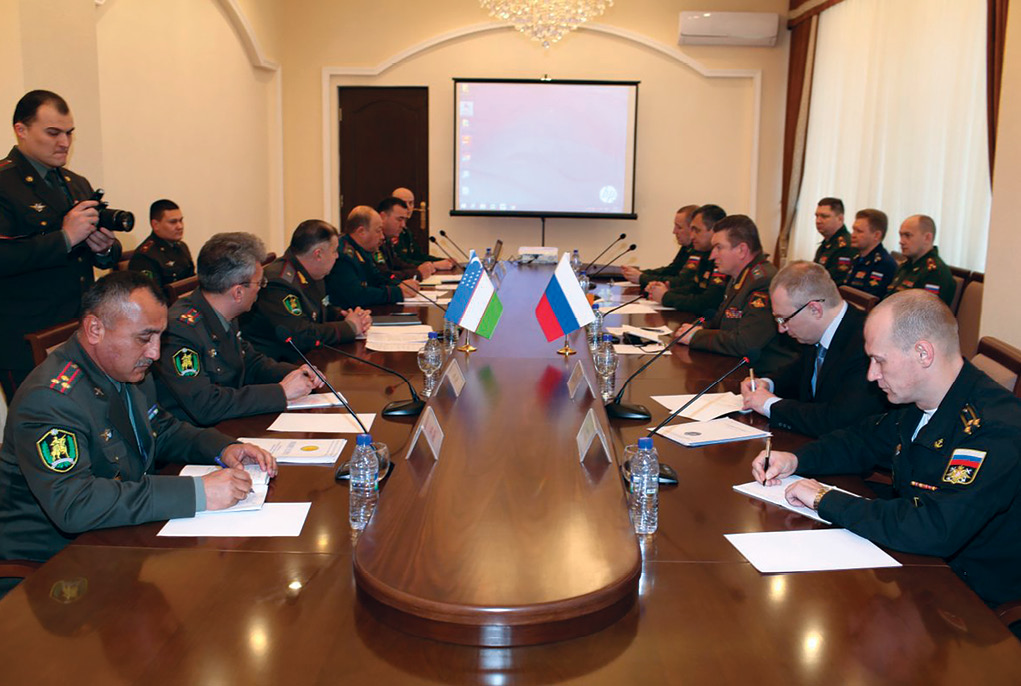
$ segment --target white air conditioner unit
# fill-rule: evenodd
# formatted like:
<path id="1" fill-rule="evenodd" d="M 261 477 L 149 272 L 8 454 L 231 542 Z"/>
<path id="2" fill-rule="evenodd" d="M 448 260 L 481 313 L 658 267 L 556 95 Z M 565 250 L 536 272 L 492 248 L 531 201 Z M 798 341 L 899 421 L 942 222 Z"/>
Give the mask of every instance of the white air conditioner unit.
<path id="1" fill-rule="evenodd" d="M 680 17 L 678 45 L 715 45 L 772 47 L 776 45 L 781 17 L 775 13 L 698 11 L 681 11 Z"/>

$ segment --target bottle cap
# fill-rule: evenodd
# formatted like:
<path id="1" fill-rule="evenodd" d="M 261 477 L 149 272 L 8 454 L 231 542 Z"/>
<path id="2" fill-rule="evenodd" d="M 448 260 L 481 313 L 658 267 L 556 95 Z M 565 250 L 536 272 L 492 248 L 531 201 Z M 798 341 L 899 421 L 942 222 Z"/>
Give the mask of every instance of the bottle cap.
<path id="1" fill-rule="evenodd" d="M 602 341 L 604 342 L 608 342 L 612 341 L 612 337 L 611 334 L 605 333 L 603 334 L 602 335 Z"/>
<path id="2" fill-rule="evenodd" d="M 356 442 L 356 446 L 370 446 L 372 443 L 372 438 L 370 434 L 366 433 L 362 433 L 357 435 Z"/>
<path id="3" fill-rule="evenodd" d="M 579 277 L 583 277 L 587 276 L 587 273 L 584 271 L 582 271 L 579 273 Z"/>
<path id="4" fill-rule="evenodd" d="M 653 447 L 653 439 L 650 437 L 640 437 L 638 440 L 638 448 L 643 450 L 652 449 Z"/>
<path id="5" fill-rule="evenodd" d="M 431 341 L 431 339 L 437 339 L 438 337 L 438 332 L 432 331 L 428 332 L 428 337 Z"/>

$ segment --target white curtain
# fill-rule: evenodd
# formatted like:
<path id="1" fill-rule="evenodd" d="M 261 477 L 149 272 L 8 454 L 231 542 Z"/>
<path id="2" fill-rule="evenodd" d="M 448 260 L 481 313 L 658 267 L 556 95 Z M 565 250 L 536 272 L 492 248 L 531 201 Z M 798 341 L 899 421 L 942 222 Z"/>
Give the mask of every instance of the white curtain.
<path id="1" fill-rule="evenodd" d="M 856 210 L 871 207 L 886 211 L 890 221 L 885 246 L 897 251 L 899 223 L 912 214 L 929 214 L 937 224 L 936 245 L 947 264 L 984 271 L 991 197 L 988 163 L 985 78 L 986 3 L 975 0 L 847 0 L 820 15 L 803 180 L 791 242 L 790 258 L 811 259 L 820 238 L 813 225 L 817 199 L 831 195 L 843 199 L 849 229 Z"/>

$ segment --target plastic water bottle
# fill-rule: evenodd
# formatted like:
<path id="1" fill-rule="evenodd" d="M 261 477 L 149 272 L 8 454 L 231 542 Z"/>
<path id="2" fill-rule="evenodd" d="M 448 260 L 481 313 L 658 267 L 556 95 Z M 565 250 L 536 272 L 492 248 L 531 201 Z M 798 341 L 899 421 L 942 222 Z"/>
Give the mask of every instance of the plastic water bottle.
<path id="1" fill-rule="evenodd" d="M 482 261 L 483 266 L 486 271 L 492 271 L 496 261 L 494 256 L 492 253 L 492 248 L 487 247 L 485 254 Z"/>
<path id="2" fill-rule="evenodd" d="M 582 290 L 586 295 L 588 294 L 590 282 L 586 272 L 582 270 L 578 275 L 578 280 Z"/>
<path id="3" fill-rule="evenodd" d="M 581 270 L 582 264 L 578 249 L 574 249 L 572 255 L 570 259 L 570 264 L 576 275 Z"/>
<path id="4" fill-rule="evenodd" d="M 598 348 L 600 341 L 600 336 L 602 332 L 603 318 L 602 312 L 598 307 L 594 307 L 593 311 L 595 318 L 587 326 L 587 340 L 590 351 L 594 351 Z"/>
<path id="5" fill-rule="evenodd" d="M 643 437 L 638 439 L 638 449 L 630 464 L 630 496 L 629 501 L 632 523 L 637 534 L 653 534 L 658 528 L 658 483 L 659 469 L 658 456 L 651 437 Z"/>
<path id="6" fill-rule="evenodd" d="M 418 351 L 418 364 L 421 370 L 427 375 L 431 375 L 437 372 L 442 365 L 444 357 L 444 348 L 439 340 L 438 333 L 434 331 L 430 331 L 426 342 L 422 348 Z"/>
<path id="7" fill-rule="evenodd" d="M 618 357 L 613 345 L 610 334 L 603 334 L 601 342 L 593 355 L 593 363 L 598 374 L 605 379 L 614 376 L 618 363 Z"/>
<path id="8" fill-rule="evenodd" d="M 443 332 L 444 347 L 447 353 L 450 353 L 456 346 L 456 342 L 460 334 L 460 327 L 454 322 L 444 319 L 444 334 Z"/>
<path id="9" fill-rule="evenodd" d="M 378 498 L 378 478 L 379 464 L 372 443 L 371 434 L 364 433 L 357 436 L 355 449 L 349 463 L 350 484 L 349 507 L 349 520 L 351 528 L 360 531 L 365 528 L 375 508 Z"/>

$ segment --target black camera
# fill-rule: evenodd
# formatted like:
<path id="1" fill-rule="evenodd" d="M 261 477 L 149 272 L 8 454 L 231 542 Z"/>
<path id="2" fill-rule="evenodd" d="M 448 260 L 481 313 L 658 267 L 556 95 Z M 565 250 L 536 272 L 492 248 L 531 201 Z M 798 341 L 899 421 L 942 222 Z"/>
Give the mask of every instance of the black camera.
<path id="1" fill-rule="evenodd" d="M 97 226 L 100 228 L 105 228 L 112 231 L 129 232 L 133 229 L 135 222 L 134 214 L 129 211 L 109 208 L 109 203 L 102 200 L 105 191 L 101 188 L 95 190 L 90 199 L 98 202 L 99 220 Z"/>

